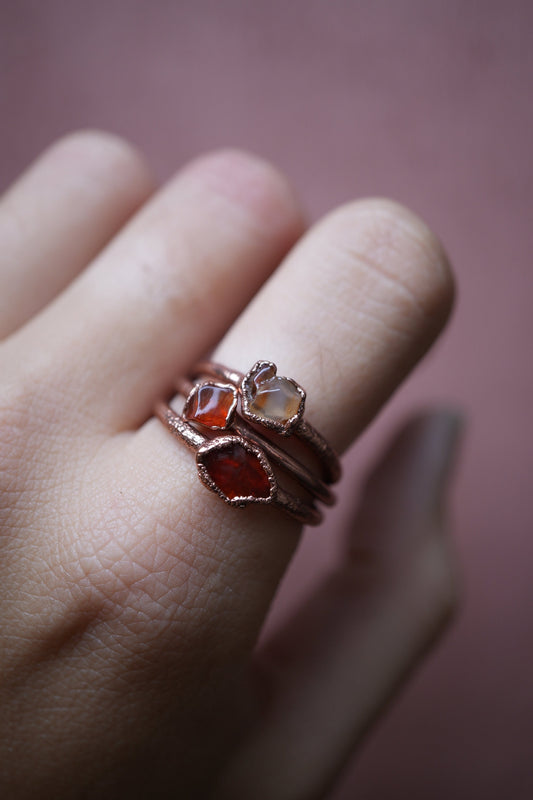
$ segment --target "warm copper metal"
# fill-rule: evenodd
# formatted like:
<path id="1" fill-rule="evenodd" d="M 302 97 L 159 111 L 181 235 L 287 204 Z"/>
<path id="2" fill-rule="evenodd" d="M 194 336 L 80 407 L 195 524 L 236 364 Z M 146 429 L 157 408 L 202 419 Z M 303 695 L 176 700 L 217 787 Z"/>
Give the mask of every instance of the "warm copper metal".
<path id="1" fill-rule="evenodd" d="M 199 431 L 166 403 L 160 402 L 156 405 L 155 413 L 171 433 L 183 441 L 188 447 L 196 452 L 199 477 L 208 488 L 215 492 L 228 504 L 234 507 L 243 507 L 253 503 L 268 504 L 278 508 L 300 522 L 311 525 L 318 525 L 322 519 L 322 513 L 311 503 L 307 503 L 280 487 L 276 477 L 261 447 L 247 437 L 236 435 L 221 435 L 210 438 Z M 213 483 L 202 464 L 202 458 L 205 453 L 219 447 L 225 447 L 230 441 L 237 441 L 241 446 L 250 451 L 259 459 L 269 481 L 270 487 L 270 496 L 260 498 L 249 496 L 229 498 Z"/>
<path id="2" fill-rule="evenodd" d="M 308 422 L 303 417 L 303 402 L 305 398 L 305 392 L 296 382 L 289 379 L 302 394 L 302 402 L 300 411 L 296 418 L 281 429 L 263 418 L 248 412 L 248 386 L 250 377 L 259 365 L 274 364 L 264 361 L 257 362 L 247 374 L 242 373 L 215 362 L 207 361 L 197 364 L 192 373 L 192 378 L 209 377 L 229 383 L 235 386 L 241 395 L 241 414 L 256 424 L 269 427 L 284 435 L 294 436 L 304 442 L 319 460 L 322 468 L 324 480 L 328 483 L 335 483 L 341 476 L 341 467 L 339 457 L 333 449 L 319 432 Z"/>
<path id="3" fill-rule="evenodd" d="M 272 441 L 263 436 L 244 419 L 234 413 L 231 417 L 226 429 L 236 431 L 243 437 L 253 441 L 268 455 L 271 460 L 284 469 L 294 478 L 314 497 L 327 505 L 333 505 L 336 500 L 335 495 L 328 486 L 299 461 L 280 448 Z M 186 398 L 185 407 L 190 403 L 190 399 L 199 384 L 194 384 L 185 379 L 177 379 L 175 388 Z"/>
<path id="4" fill-rule="evenodd" d="M 192 374 L 192 381 L 183 378 L 176 381 L 176 388 L 185 399 L 183 414 L 178 413 L 165 402 L 158 403 L 155 412 L 168 430 L 196 452 L 198 475 L 203 484 L 234 508 L 257 503 L 277 507 L 300 522 L 315 525 L 321 521 L 322 515 L 315 505 L 315 499 L 332 506 L 336 498 L 327 485 L 339 479 L 341 469 L 337 454 L 313 426 L 304 419 L 305 390 L 292 379 L 279 376 L 274 362 L 257 361 L 248 373 L 244 374 L 213 362 L 203 362 L 197 365 Z M 204 419 L 197 415 L 198 393 L 204 387 L 235 391 L 235 398 L 225 410 L 226 420 L 217 416 L 217 406 L 207 412 Z M 321 477 L 286 451 L 282 444 L 293 436 L 302 441 L 320 462 Z M 300 484 L 310 497 L 304 500 L 280 486 L 271 464 L 279 467 Z M 260 429 L 270 430 L 270 435 Z M 235 474 L 237 483 L 232 482 Z"/>

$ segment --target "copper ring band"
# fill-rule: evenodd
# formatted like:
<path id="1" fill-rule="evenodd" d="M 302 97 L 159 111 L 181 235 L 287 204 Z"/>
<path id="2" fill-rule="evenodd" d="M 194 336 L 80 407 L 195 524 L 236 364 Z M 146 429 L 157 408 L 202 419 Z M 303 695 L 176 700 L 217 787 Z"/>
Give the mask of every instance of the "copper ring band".
<path id="1" fill-rule="evenodd" d="M 205 435 L 196 430 L 193 426 L 171 408 L 167 403 L 161 402 L 156 404 L 155 413 L 171 433 L 178 437 L 190 448 L 196 452 L 200 479 L 206 486 L 220 495 L 226 503 L 238 507 L 245 507 L 249 502 L 270 504 L 289 514 L 293 518 L 305 524 L 316 525 L 322 521 L 322 513 L 312 504 L 306 503 L 280 487 L 265 456 L 255 444 L 240 436 L 230 435 L 225 435 L 210 439 Z M 203 460 L 213 449 L 228 446 L 237 446 L 247 450 L 256 457 L 269 478 L 270 490 L 267 496 L 258 498 L 254 497 L 230 499 L 222 492 L 216 488 L 206 475 Z"/>
<path id="2" fill-rule="evenodd" d="M 258 445 L 276 464 L 284 469 L 296 479 L 308 492 L 326 505 L 334 505 L 336 498 L 332 491 L 325 483 L 302 464 L 279 447 L 272 441 L 262 436 L 249 424 L 242 418 L 235 416 L 226 430 L 234 431 L 243 437 L 250 439 Z M 176 383 L 176 389 L 187 399 L 195 385 L 186 379 L 179 379 Z"/>
<path id="3" fill-rule="evenodd" d="M 323 517 L 315 505 L 315 499 L 332 506 L 336 499 L 327 485 L 340 477 L 340 465 L 337 455 L 320 434 L 302 418 L 306 393 L 293 379 L 278 376 L 276 366 L 270 361 L 258 361 L 246 375 L 212 362 L 198 364 L 192 374 L 194 382 L 183 378 L 176 382 L 176 388 L 186 398 L 182 414 L 177 413 L 171 406 L 163 402 L 157 404 L 155 411 L 168 430 L 196 452 L 197 469 L 201 481 L 230 505 L 240 507 L 253 503 L 269 504 L 279 508 L 301 522 L 317 525 Z M 293 436 L 301 441 L 318 460 L 321 477 L 279 445 Z M 272 463 L 279 467 L 301 486 L 310 497 L 306 500 L 281 487 Z"/>
<path id="4" fill-rule="evenodd" d="M 275 427 L 265 419 L 260 420 L 251 412 L 247 418 L 274 430 L 282 435 L 293 435 L 302 440 L 318 458 L 322 466 L 324 480 L 328 483 L 335 483 L 340 479 L 341 469 L 339 458 L 333 449 L 319 432 L 309 423 L 303 419 L 303 414 L 297 414 L 295 419 L 288 425 Z M 305 392 L 296 382 L 286 378 L 277 378 L 275 365 L 271 362 L 265 361 L 258 361 L 246 375 L 238 371 L 232 370 L 218 363 L 206 361 L 198 364 L 193 371 L 192 377 L 197 378 L 203 376 L 207 376 L 228 382 L 237 388 L 243 398 L 243 413 L 246 414 L 251 404 L 247 400 L 250 385 L 253 386 L 254 376 L 261 370 L 269 370 L 273 373 L 272 380 L 290 382 L 300 394 L 302 398 L 301 408 L 303 413 L 303 404 L 305 400 Z"/>

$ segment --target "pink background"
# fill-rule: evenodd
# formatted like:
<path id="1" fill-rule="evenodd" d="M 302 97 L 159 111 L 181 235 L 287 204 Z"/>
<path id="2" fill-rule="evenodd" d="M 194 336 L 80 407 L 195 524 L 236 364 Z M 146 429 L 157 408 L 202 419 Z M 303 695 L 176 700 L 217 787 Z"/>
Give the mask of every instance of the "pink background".
<path id="1" fill-rule="evenodd" d="M 157 1 L 0 0 L 0 182 L 3 187 L 42 147 L 67 130 L 86 126 L 107 128 L 134 140 L 147 154 L 162 178 L 200 150 L 228 144 L 247 147 L 279 163 L 299 187 L 314 217 L 347 198 L 368 194 L 388 194 L 419 211 L 444 239 L 457 269 L 461 297 L 449 332 L 350 455 L 345 486 L 349 487 L 385 434 L 406 410 L 435 400 L 460 405 L 468 412 L 469 425 L 454 493 L 456 536 L 466 583 L 464 608 L 459 622 L 376 729 L 331 796 L 336 800 L 381 800 L 389 797 L 514 799 L 533 798 L 533 639 L 532 635 L 533 553 L 531 498 L 532 407 L 531 328 L 533 225 L 533 109 L 532 4 L 524 1 L 398 0 L 364 2 L 299 0 Z M 334 556 L 335 538 L 323 531 L 308 535 L 282 590 L 274 613 L 280 614 L 317 578 L 322 560 Z"/>

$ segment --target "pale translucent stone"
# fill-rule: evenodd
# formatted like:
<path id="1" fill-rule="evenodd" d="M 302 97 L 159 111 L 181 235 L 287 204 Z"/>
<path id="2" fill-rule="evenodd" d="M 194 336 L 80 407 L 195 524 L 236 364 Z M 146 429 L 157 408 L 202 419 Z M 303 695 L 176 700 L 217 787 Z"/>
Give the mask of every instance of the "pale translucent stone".
<path id="1" fill-rule="evenodd" d="M 254 381 L 256 389 L 253 399 L 249 403 L 249 411 L 258 416 L 280 422 L 285 422 L 292 418 L 298 412 L 301 401 L 301 396 L 290 381 L 284 378 L 273 377 L 258 383 L 256 377 Z"/>

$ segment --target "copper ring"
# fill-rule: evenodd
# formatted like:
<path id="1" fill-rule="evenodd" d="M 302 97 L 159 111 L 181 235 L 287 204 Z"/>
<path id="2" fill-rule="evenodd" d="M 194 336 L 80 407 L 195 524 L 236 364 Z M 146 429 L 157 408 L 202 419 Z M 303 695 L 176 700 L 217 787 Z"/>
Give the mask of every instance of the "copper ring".
<path id="1" fill-rule="evenodd" d="M 323 481 L 304 465 L 279 447 L 274 441 L 263 436 L 247 422 L 235 413 L 238 400 L 237 392 L 233 386 L 212 381 L 204 381 L 194 384 L 185 379 L 181 379 L 176 382 L 176 388 L 186 399 L 183 416 L 187 419 L 194 419 L 194 414 L 190 414 L 191 408 L 197 399 L 199 390 L 206 389 L 227 389 L 233 393 L 233 399 L 228 404 L 228 413 L 223 425 L 219 424 L 209 425 L 210 429 L 234 431 L 244 438 L 250 439 L 261 448 L 270 459 L 293 476 L 309 493 L 327 505 L 334 505 L 335 497 L 331 490 Z"/>
<path id="2" fill-rule="evenodd" d="M 200 362 L 193 371 L 193 377 L 204 375 L 225 381 L 237 388 L 241 396 L 243 417 L 252 422 L 265 427 L 284 436 L 293 435 L 302 440 L 318 458 L 322 466 L 324 480 L 328 483 L 333 483 L 339 480 L 341 473 L 340 461 L 334 450 L 312 425 L 303 418 L 306 394 L 304 389 L 292 379 L 278 376 L 276 364 L 269 361 L 257 361 L 248 373 L 244 374 L 226 367 L 216 362 Z M 264 414 L 264 404 L 257 399 L 271 395 L 270 387 L 275 384 L 281 393 L 283 392 L 288 401 L 290 414 L 280 419 Z"/>
<path id="3" fill-rule="evenodd" d="M 328 486 L 340 473 L 340 464 L 335 453 L 315 429 L 303 420 L 305 391 L 291 379 L 277 377 L 275 364 L 261 360 L 245 376 L 218 365 L 208 362 L 197 365 L 192 374 L 199 381 L 195 383 L 185 379 L 177 380 L 176 387 L 185 398 L 182 415 L 165 402 L 158 403 L 155 410 L 158 417 L 170 431 L 196 452 L 197 469 L 201 481 L 229 505 L 243 507 L 251 503 L 269 504 L 279 508 L 301 522 L 316 525 L 322 520 L 322 514 L 315 504 L 317 499 L 331 506 L 336 500 Z M 322 474 L 318 475 L 279 445 L 293 434 L 301 439 L 318 458 Z M 271 462 L 279 467 L 303 488 L 306 498 L 283 488 Z"/>

